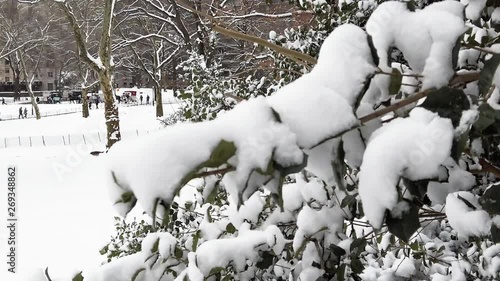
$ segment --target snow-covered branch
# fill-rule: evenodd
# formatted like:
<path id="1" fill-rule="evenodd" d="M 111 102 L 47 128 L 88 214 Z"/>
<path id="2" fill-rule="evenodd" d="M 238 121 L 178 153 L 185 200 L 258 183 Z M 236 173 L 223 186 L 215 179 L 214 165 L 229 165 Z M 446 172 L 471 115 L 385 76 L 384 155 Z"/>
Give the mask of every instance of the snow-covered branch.
<path id="1" fill-rule="evenodd" d="M 272 18 L 288 18 L 293 17 L 293 13 L 289 12 L 290 13 L 274 14 L 268 14 L 256 12 L 251 13 L 243 15 L 232 15 L 216 16 L 213 18 L 220 19 L 227 19 L 225 18 L 234 19 L 245 19 L 257 17 Z"/>

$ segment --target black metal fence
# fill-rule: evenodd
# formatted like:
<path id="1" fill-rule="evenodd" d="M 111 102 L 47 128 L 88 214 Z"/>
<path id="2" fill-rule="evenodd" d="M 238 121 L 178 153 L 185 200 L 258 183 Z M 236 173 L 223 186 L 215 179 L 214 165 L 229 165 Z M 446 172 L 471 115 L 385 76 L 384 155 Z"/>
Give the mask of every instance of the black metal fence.
<path id="1" fill-rule="evenodd" d="M 30 136 L 5 137 L 0 139 L 0 149 L 6 148 L 25 147 L 54 146 L 83 145 L 87 145 L 106 144 L 106 132 L 93 132 L 95 133 L 75 134 L 69 134 L 56 136 L 52 135 Z M 137 130 L 133 131 L 127 131 L 121 132 L 122 139 L 126 139 L 146 135 L 150 133 L 150 130 Z"/>

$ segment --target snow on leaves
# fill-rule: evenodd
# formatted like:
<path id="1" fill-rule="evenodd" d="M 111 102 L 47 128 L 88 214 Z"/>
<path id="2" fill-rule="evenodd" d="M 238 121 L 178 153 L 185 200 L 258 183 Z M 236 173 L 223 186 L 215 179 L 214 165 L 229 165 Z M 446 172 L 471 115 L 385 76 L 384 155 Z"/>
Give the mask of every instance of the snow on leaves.
<path id="1" fill-rule="evenodd" d="M 284 265 L 273 271 L 282 278 L 293 276 L 294 280 L 315 280 L 323 275 L 342 280 L 348 276 L 362 276 L 367 280 L 409 278 L 421 270 L 408 253 L 420 258 L 430 253 L 433 246 L 451 257 L 451 251 L 434 240 L 433 234 L 422 231 L 423 246 L 412 243 L 413 233 L 420 228 L 420 200 L 446 201 L 445 214 L 433 209 L 432 213 L 449 217 L 449 223 L 461 237 L 487 235 L 499 230 L 492 213 L 497 213 L 498 191 L 491 188 L 485 191 L 482 199 L 468 191 L 474 184 L 474 178 L 449 156 L 461 155 L 471 132 L 483 133 L 497 122 L 495 112 L 485 106 L 476 108 L 462 90 L 444 87 L 455 73 L 454 67 L 458 58 L 457 41 L 464 32 L 463 5 L 457 2 L 435 3 L 422 10 L 413 10 L 405 3 L 391 2 L 380 5 L 368 21 L 366 34 L 361 28 L 348 24 L 339 26 L 326 39 L 319 53 L 318 63 L 311 71 L 267 98 L 260 97 L 239 103 L 233 110 L 220 113 L 214 120 L 202 123 L 184 123 L 173 125 L 158 133 L 139 139 L 116 144 L 107 155 L 111 177 L 112 194 L 123 214 L 127 213 L 137 201 L 150 215 L 155 216 L 160 202 L 167 210 L 180 189 L 194 178 L 217 174 L 222 176 L 222 184 L 231 197 L 228 204 L 229 219 L 211 220 L 211 208 L 203 209 L 203 221 L 185 249 L 179 251 L 180 243 L 170 236 L 162 238 L 153 235 L 143 241 L 142 260 L 149 268 L 129 268 L 127 277 L 145 278 L 155 266 L 163 269 L 174 265 L 167 260 L 173 256 L 184 261 L 176 269 L 176 278 L 193 280 L 237 276 L 244 280 L 260 269 L 268 269 L 273 265 Z M 436 88 L 419 107 L 414 108 L 406 118 L 395 118 L 383 126 L 380 120 L 360 127 L 358 116 L 372 111 L 377 100 L 370 91 L 378 91 L 383 95 L 400 93 L 406 72 L 391 68 L 388 52 L 392 46 L 402 51 L 416 77 L 423 78 L 423 90 Z M 385 222 L 389 231 L 402 241 L 406 252 L 388 252 L 391 236 L 384 236 L 381 242 L 384 253 L 381 264 L 377 250 L 370 252 L 366 244 L 367 221 L 379 231 Z M 498 63 L 482 72 L 481 92 L 492 85 Z M 353 223 L 360 198 L 365 219 L 356 221 L 365 227 L 353 226 L 347 237 L 346 221 Z M 298 172 L 304 168 L 315 176 L 293 177 L 296 183 L 284 185 L 285 175 Z M 295 227 L 286 238 L 275 224 L 283 221 L 291 222 Z M 349 169 L 359 169 L 359 186 L 353 178 L 349 183 L 344 177 Z M 271 208 L 271 200 L 263 200 L 259 195 L 273 193 L 280 208 Z M 202 202 L 218 191 L 215 182 L 206 190 Z M 448 225 L 434 227 L 441 230 L 443 237 L 451 236 Z M 149 261 L 152 255 L 162 257 L 167 265 Z M 454 272 L 463 274 L 462 265 L 453 261 Z M 434 266 L 429 273 L 438 277 L 443 271 Z M 288 261 L 300 260 L 299 266 L 291 266 Z M 318 250 L 317 243 L 325 243 L 326 249 Z M 451 154 L 453 146 L 459 146 L 458 153 Z M 261 214 L 266 207 L 270 211 L 262 219 Z M 430 194 L 439 187 L 447 190 Z M 332 258 L 326 262 L 322 259 L 326 256 Z M 365 263 L 373 266 L 364 270 Z"/>
<path id="2" fill-rule="evenodd" d="M 447 85 L 454 72 L 453 51 L 458 39 L 466 30 L 460 11 L 464 9 L 463 5 L 457 2 L 445 3 L 441 2 L 430 5 L 424 9 L 412 11 L 406 2 L 389 1 L 381 4 L 373 13 L 366 24 L 367 33 L 371 36 L 379 58 L 379 68 L 386 73 L 392 73 L 390 51 L 392 47 L 397 47 L 404 55 L 414 73 L 424 75 L 422 89 L 439 88 Z M 375 76 L 376 82 L 371 90 L 371 98 L 377 100 L 377 91 L 382 101 L 388 98 L 390 78 L 386 76 Z"/>
<path id="3" fill-rule="evenodd" d="M 159 200 L 168 206 L 180 188 L 206 168 L 218 168 L 226 170 L 223 182 L 228 190 L 240 205 L 246 200 L 261 186 L 275 178 L 285 177 L 284 168 L 303 165 L 305 158 L 301 148 L 308 148 L 340 135 L 358 124 L 352 105 L 354 104 L 368 76 L 375 71 L 366 35 L 360 28 L 353 25 L 346 25 L 336 29 L 327 40 L 326 47 L 321 49 L 318 66 L 312 72 L 291 83 L 269 98 L 257 98 L 241 103 L 232 110 L 212 121 L 195 124 L 180 124 L 170 127 L 159 133 L 139 140 L 119 143 L 108 155 L 113 179 L 115 202 L 121 203 L 123 194 L 131 191 L 144 209 L 152 215 Z M 331 71 L 338 74 L 349 65 L 346 52 L 360 62 L 352 67 L 352 73 L 341 80 L 331 79 L 330 75 Z M 279 179 L 271 190 L 280 194 Z M 350 42 L 346 41 L 347 36 L 353 36 L 358 41 Z M 122 210 L 122 214 L 128 213 L 132 204 Z M 338 95 L 336 85 L 344 85 Z M 145 148 L 141 151 L 133 150 L 137 146 Z M 343 83 L 345 79 L 352 79 L 352 83 Z M 333 63 L 341 60 L 345 61 L 341 64 Z"/>
<path id="4" fill-rule="evenodd" d="M 361 167 L 359 186 L 359 192 L 362 200 L 365 213 L 371 224 L 376 228 L 381 228 L 386 210 L 392 211 L 400 201 L 397 187 L 401 177 L 413 180 L 418 180 L 431 178 L 437 175 L 439 166 L 449 157 L 453 139 L 453 127 L 449 119 L 445 119 L 423 108 L 415 108 L 408 118 L 394 120 L 374 133 L 371 138 L 366 149 Z"/>

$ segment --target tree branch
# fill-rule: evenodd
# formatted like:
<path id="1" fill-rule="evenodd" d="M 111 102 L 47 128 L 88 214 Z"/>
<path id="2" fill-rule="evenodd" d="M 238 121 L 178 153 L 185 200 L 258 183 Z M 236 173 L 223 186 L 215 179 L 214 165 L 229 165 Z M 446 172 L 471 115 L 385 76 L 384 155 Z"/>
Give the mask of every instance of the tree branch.
<path id="1" fill-rule="evenodd" d="M 65 13 L 66 17 L 69 22 L 74 34 L 75 39 L 78 47 L 79 55 L 82 61 L 95 71 L 97 72 L 101 69 L 94 60 L 90 59 L 88 51 L 85 43 L 85 39 L 83 35 L 80 27 L 78 24 L 74 14 L 70 6 L 65 2 L 58 2 L 59 8 Z"/>
<path id="2" fill-rule="evenodd" d="M 227 28 L 219 21 L 215 18 L 207 14 L 200 12 L 193 8 L 183 0 L 177 0 L 179 6 L 187 10 L 211 21 L 212 23 L 212 30 L 220 33 L 230 37 L 258 44 L 268 48 L 277 52 L 292 59 L 296 59 L 301 60 L 297 62 L 305 65 L 312 64 L 316 64 L 317 60 L 313 57 L 306 54 L 279 46 L 264 39 Z"/>
<path id="3" fill-rule="evenodd" d="M 433 89 L 429 89 L 422 92 L 413 95 L 403 100 L 384 108 L 362 117 L 359 119 L 362 124 L 382 116 L 386 114 L 408 105 L 421 99 L 427 96 Z M 479 73 L 470 73 L 459 75 L 457 75 L 449 82 L 449 86 L 455 86 L 459 84 L 475 81 L 479 79 Z"/>

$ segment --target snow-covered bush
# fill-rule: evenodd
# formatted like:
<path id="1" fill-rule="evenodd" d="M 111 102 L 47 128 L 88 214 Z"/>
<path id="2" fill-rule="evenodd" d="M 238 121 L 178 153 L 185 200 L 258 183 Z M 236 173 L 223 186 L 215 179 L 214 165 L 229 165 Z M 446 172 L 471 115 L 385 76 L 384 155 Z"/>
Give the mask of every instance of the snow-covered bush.
<path id="1" fill-rule="evenodd" d="M 128 226 L 139 232 L 102 251 L 119 257 L 96 271 L 82 274 L 85 281 L 118 280 L 355 280 L 498 280 L 500 272 L 500 178 L 498 137 L 500 129 L 499 63 L 494 26 L 497 19 L 496 8 L 471 0 L 467 6 L 452 1 L 430 4 L 357 2 L 360 8 L 376 7 L 373 18 L 368 18 L 366 31 L 353 24 L 338 24 L 326 37 L 318 52 L 318 64 L 268 97 L 261 96 L 234 103 L 211 116 L 219 102 L 205 104 L 193 101 L 190 106 L 199 106 L 188 119 L 205 122 L 175 124 L 148 136 L 118 143 L 102 158 L 108 163 L 110 191 L 118 211 L 124 216 L 134 208 L 142 208 L 152 219 L 151 226 Z M 205 78 L 193 82 L 193 87 L 209 90 L 217 80 L 217 64 L 203 68 L 202 59 L 191 63 Z M 385 54 L 396 47 L 404 58 L 395 62 L 394 57 Z M 194 185 L 196 189 L 188 200 L 179 194 Z M 472 43 L 470 37 L 478 38 L 489 37 Z M 312 1 L 314 5 L 326 5 L 321 1 Z M 417 34 L 427 34 L 425 38 L 416 38 Z"/>
<path id="2" fill-rule="evenodd" d="M 187 120 L 196 121 L 212 120 L 216 117 L 218 113 L 232 109 L 239 101 L 253 97 L 260 96 L 266 96 L 274 92 L 273 87 L 269 87 L 275 80 L 266 77 L 255 78 L 255 73 L 259 73 L 257 69 L 252 71 L 244 71 L 253 68 L 251 64 L 243 61 L 238 69 L 242 70 L 240 74 L 229 72 L 220 61 L 214 60 L 207 66 L 205 57 L 195 53 L 191 53 L 189 58 L 178 66 L 184 73 L 182 78 L 190 81 L 190 85 L 185 89 L 180 90 L 175 93 L 177 97 L 183 101 L 182 106 L 182 111 L 184 116 Z"/>
<path id="3" fill-rule="evenodd" d="M 195 122 L 214 119 L 218 113 L 232 109 L 239 101 L 253 97 L 271 95 L 279 89 L 300 77 L 301 75 L 309 72 L 311 68 L 272 50 L 269 50 L 248 61 L 241 61 L 236 67 L 232 64 L 233 72 L 219 60 L 212 60 L 208 66 L 205 57 L 195 53 L 191 53 L 189 58 L 178 66 L 184 73 L 181 78 L 192 82 L 186 89 L 180 90 L 175 94 L 184 101 L 183 110 L 185 118 Z M 281 35 L 271 30 L 268 40 L 273 43 L 314 57 L 318 56 L 320 47 L 327 36 L 337 26 L 344 23 L 353 23 L 359 26 L 364 26 L 369 15 L 374 9 L 376 2 L 367 1 L 363 3 L 353 2 L 330 3 L 330 1 L 306 1 L 298 3 L 298 8 L 314 14 L 311 25 L 288 28 Z M 217 45 L 219 39 L 215 36 L 210 36 L 213 45 Z M 254 53 L 250 53 L 245 57 L 254 57 Z"/>

